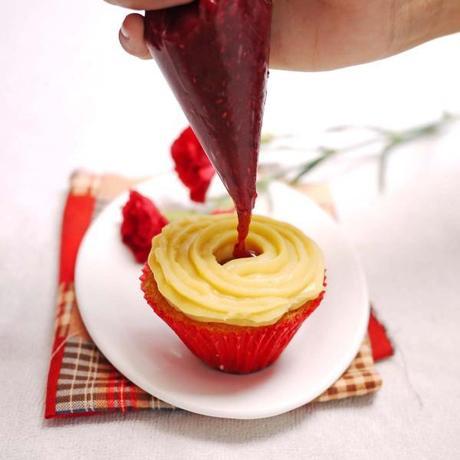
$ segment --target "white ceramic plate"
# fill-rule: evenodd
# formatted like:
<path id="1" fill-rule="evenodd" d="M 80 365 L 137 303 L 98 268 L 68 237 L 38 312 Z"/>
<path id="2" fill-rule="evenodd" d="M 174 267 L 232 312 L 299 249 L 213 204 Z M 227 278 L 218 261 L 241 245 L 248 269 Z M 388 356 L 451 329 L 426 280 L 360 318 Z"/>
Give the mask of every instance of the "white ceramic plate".
<path id="1" fill-rule="evenodd" d="M 112 364 L 125 376 L 147 392 L 177 407 L 209 416 L 244 419 L 269 417 L 294 409 L 316 398 L 342 374 L 358 351 L 366 330 L 369 312 L 369 303 L 364 276 L 356 255 L 333 220 L 304 195 L 280 183 L 273 183 L 269 190 L 270 212 L 265 201 L 260 199 L 258 213 L 266 214 L 293 224 L 317 241 L 325 253 L 328 284 L 324 301 L 301 328 L 279 360 L 268 369 L 249 375 L 230 375 L 208 368 L 197 359 L 153 312 L 143 298 L 140 288 L 140 266 L 135 263 L 131 254 L 121 243 L 119 232 L 121 217 L 120 210 L 128 195 L 120 196 L 99 215 L 86 234 L 79 253 L 76 270 L 76 288 L 81 314 L 89 332 L 96 344 Z M 138 187 L 141 192 L 153 198 L 160 207 L 191 207 L 186 191 L 172 174 L 145 183 Z"/>

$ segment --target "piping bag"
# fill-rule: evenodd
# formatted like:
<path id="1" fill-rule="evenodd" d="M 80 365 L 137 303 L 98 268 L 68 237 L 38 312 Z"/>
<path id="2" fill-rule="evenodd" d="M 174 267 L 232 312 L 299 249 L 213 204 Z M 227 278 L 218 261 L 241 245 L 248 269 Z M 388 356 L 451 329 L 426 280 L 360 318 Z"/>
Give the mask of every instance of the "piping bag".
<path id="1" fill-rule="evenodd" d="M 150 53 L 156 61 L 174 93 L 200 142 L 234 202 L 238 217 L 238 237 L 234 251 L 234 257 L 247 257 L 251 255 L 245 244 L 256 196 L 256 174 L 268 69 L 272 5 L 271 0 L 197 0 L 189 4 L 161 10 L 145 12 L 145 37 Z"/>

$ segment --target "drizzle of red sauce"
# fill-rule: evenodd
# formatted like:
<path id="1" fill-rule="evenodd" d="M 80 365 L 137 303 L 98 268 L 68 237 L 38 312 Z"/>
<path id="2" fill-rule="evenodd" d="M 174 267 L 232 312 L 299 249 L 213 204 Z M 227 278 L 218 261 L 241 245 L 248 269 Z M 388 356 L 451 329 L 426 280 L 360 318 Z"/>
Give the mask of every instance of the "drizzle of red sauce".
<path id="1" fill-rule="evenodd" d="M 270 0 L 198 0 L 190 4 L 158 11 L 146 11 L 145 36 L 150 52 L 159 65 L 202 145 L 233 200 L 238 214 L 238 238 L 234 251 L 234 257 L 250 257 L 245 244 L 256 196 L 256 175 L 268 66 L 272 5 Z"/>

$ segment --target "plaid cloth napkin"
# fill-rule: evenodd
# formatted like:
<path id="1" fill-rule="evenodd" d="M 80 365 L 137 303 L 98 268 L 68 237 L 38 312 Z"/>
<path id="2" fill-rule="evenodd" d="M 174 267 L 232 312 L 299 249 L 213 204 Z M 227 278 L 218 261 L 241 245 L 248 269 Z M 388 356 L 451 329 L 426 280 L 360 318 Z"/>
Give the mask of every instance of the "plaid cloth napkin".
<path id="1" fill-rule="evenodd" d="M 92 220 L 112 198 L 141 182 L 114 175 L 94 175 L 84 172 L 76 172 L 70 179 L 70 189 L 64 211 L 62 226 L 58 296 L 54 339 L 47 385 L 45 418 L 49 418 L 93 415 L 110 412 L 122 412 L 145 409 L 157 410 L 162 409 L 174 409 L 174 407 L 148 394 L 128 380 L 111 365 L 98 349 L 88 334 L 80 316 L 74 288 L 74 268 L 79 245 Z M 341 378 L 316 400 L 321 402 L 368 394 L 377 391 L 383 383 L 374 366 L 374 359 L 381 359 L 392 354 L 393 350 L 384 328 L 372 313 L 369 325 L 369 332 L 356 357 Z M 309 185 L 301 189 L 329 213 L 334 214 L 333 204 L 327 187 Z"/>

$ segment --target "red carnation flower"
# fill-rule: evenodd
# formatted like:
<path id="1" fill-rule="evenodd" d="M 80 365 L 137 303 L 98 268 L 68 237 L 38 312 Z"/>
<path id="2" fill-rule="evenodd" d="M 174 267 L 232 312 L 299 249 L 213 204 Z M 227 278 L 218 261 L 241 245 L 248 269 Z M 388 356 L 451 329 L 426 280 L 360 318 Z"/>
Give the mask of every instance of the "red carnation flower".
<path id="1" fill-rule="evenodd" d="M 171 154 L 175 164 L 175 169 L 180 179 L 190 191 L 190 199 L 196 202 L 204 202 L 206 194 L 215 171 L 212 165 L 192 129 L 190 127 L 184 130 L 171 146 Z"/>
<path id="2" fill-rule="evenodd" d="M 123 220 L 121 227 L 121 235 L 123 243 L 128 245 L 138 263 L 146 263 L 150 251 L 152 238 L 159 233 L 168 222 L 166 218 L 162 215 L 151 200 L 136 191 L 130 191 L 129 199 L 122 209 Z"/>

